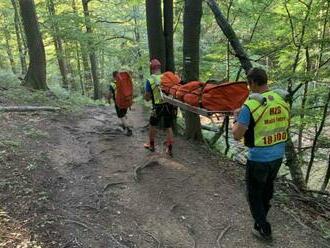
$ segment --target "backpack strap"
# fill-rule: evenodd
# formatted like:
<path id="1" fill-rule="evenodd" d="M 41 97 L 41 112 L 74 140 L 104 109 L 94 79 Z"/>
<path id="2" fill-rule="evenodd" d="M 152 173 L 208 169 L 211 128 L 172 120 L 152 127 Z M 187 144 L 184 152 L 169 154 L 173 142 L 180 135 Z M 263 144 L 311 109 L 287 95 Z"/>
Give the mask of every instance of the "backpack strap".
<path id="1" fill-rule="evenodd" d="M 259 105 L 266 105 L 267 103 L 267 99 L 261 94 L 257 93 L 253 93 L 249 95 L 249 100 L 255 100 L 261 104 Z"/>
<path id="2" fill-rule="evenodd" d="M 275 90 L 271 90 L 280 96 L 280 98 L 281 96 L 283 100 L 288 101 L 290 97 L 290 95 L 288 91 L 281 89 L 273 89 Z"/>

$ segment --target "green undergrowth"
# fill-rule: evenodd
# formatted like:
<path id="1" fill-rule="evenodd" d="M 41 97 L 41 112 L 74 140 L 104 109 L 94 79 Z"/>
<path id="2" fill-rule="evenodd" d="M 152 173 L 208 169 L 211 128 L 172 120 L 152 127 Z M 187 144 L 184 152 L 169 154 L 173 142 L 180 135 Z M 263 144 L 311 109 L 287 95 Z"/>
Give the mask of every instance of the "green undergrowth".
<path id="1" fill-rule="evenodd" d="M 32 90 L 20 85 L 20 82 L 15 76 L 8 72 L 0 71 L 0 99 L 2 105 L 13 106 L 13 105 L 20 106 L 24 105 L 35 106 L 48 106 L 59 107 L 64 110 L 70 112 L 75 112 L 80 111 L 82 107 L 87 106 L 98 106 L 106 104 L 104 100 L 99 100 L 95 101 L 89 97 L 83 96 L 78 92 L 70 92 L 62 87 L 57 83 L 48 83 L 49 88 L 50 89 L 46 91 Z"/>

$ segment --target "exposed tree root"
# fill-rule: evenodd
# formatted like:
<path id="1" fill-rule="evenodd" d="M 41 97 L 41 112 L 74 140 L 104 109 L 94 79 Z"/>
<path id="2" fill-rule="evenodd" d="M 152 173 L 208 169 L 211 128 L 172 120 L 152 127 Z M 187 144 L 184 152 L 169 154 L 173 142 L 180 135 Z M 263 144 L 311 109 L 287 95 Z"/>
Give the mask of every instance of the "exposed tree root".
<path id="1" fill-rule="evenodd" d="M 231 225 L 229 225 L 218 235 L 217 240 L 217 244 L 219 248 L 222 248 L 221 241 L 224 236 L 231 227 Z"/>

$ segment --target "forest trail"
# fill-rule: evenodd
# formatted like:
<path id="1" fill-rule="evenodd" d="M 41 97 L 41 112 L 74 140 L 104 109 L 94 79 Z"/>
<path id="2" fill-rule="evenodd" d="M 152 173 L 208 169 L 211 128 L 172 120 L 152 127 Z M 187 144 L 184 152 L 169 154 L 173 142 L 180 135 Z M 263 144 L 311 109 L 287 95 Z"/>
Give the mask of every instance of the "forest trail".
<path id="1" fill-rule="evenodd" d="M 89 107 L 79 116 L 41 113 L 35 114 L 5 114 L 1 122 L 1 138 L 19 137 L 23 145 L 17 156 L 6 155 L 4 166 L 1 170 L 2 182 L 0 189 L 0 206 L 25 235 L 42 244 L 41 247 L 68 247 L 114 248 L 135 247 L 142 248 L 171 247 L 175 248 L 262 247 L 295 247 L 299 248 L 328 247 L 325 242 L 309 228 L 305 228 L 278 206 L 271 209 L 270 220 L 273 225 L 274 241 L 271 245 L 263 243 L 252 236 L 251 232 L 252 222 L 245 198 L 243 178 L 243 170 L 230 161 L 211 154 L 204 146 L 191 143 L 178 136 L 175 141 L 174 159 L 165 157 L 161 143 L 163 138 L 158 139 L 158 153 L 151 154 L 142 147 L 147 135 L 147 118 L 141 107 L 137 106 L 128 114 L 133 127 L 133 136 L 128 137 L 123 134 L 112 107 Z M 35 141 L 30 133 L 45 137 Z M 140 171 L 135 169 L 141 165 Z"/>

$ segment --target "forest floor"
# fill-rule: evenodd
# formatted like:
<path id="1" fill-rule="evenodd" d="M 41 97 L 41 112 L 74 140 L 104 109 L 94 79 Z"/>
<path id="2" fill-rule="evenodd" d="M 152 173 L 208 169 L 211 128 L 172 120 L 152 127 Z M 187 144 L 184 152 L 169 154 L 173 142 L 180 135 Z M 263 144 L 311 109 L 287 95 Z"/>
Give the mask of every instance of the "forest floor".
<path id="1" fill-rule="evenodd" d="M 274 241 L 269 245 L 260 241 L 251 235 L 252 220 L 245 197 L 244 180 L 244 170 L 233 162 L 212 153 L 204 145 L 192 143 L 180 137 L 175 139 L 174 158 L 165 157 L 161 134 L 158 140 L 158 153 L 151 154 L 142 147 L 147 135 L 147 114 L 138 105 L 128 114 L 133 127 L 133 136 L 126 137 L 120 128 L 113 107 L 86 107 L 80 114 L 50 113 L 9 113 L 1 114 L 0 127 L 0 247 L 57 247 L 64 248 L 83 247 L 100 248 L 133 247 L 150 248 L 161 247 L 186 248 L 197 247 L 201 248 L 234 247 L 295 247 L 299 248 L 330 247 L 326 240 L 291 214 L 290 210 L 280 203 L 281 193 L 277 193 L 269 219 L 273 226 Z"/>

